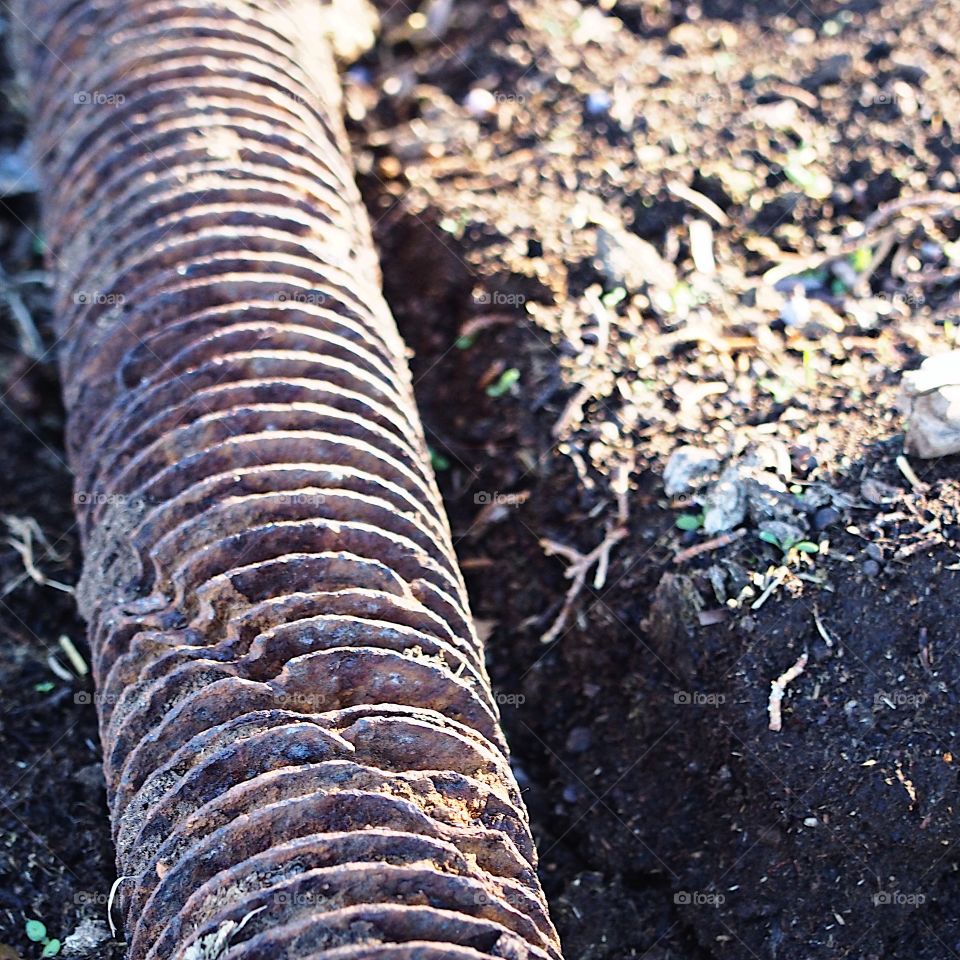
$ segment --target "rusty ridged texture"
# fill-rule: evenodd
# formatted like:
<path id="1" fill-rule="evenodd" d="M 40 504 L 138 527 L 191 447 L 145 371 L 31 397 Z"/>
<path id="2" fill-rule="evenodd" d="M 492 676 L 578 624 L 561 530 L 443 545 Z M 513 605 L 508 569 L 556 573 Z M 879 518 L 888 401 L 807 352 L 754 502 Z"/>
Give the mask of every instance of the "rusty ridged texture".
<path id="1" fill-rule="evenodd" d="M 535 852 L 415 409 L 401 342 L 382 295 L 369 227 L 354 184 L 339 112 L 339 89 L 321 28 L 321 3 L 303 0 L 20 0 L 18 53 L 35 113 L 35 140 L 47 183 L 45 229 L 54 270 L 63 380 L 85 561 L 78 597 L 90 630 L 109 799 L 121 876 L 120 896 L 132 960 L 327 958 L 558 958 L 559 948 L 535 872 Z"/>

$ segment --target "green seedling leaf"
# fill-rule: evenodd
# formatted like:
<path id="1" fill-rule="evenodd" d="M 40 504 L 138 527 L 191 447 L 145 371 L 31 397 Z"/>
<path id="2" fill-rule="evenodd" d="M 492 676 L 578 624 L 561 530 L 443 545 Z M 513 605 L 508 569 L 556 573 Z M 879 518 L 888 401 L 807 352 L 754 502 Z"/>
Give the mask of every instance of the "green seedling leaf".
<path id="1" fill-rule="evenodd" d="M 51 939 L 46 942 L 41 955 L 44 958 L 49 958 L 57 956 L 59 954 L 61 947 L 61 943 L 59 939 Z"/>
<path id="2" fill-rule="evenodd" d="M 759 539 L 780 549 L 783 549 L 782 545 L 775 535 L 767 531 L 761 531 L 758 535 Z"/>
<path id="3" fill-rule="evenodd" d="M 758 385 L 773 397 L 776 402 L 783 405 L 787 405 L 796 392 L 794 387 L 784 380 L 775 380 L 771 378 L 763 378 L 758 381 Z"/>
<path id="4" fill-rule="evenodd" d="M 604 295 L 601 299 L 604 306 L 611 308 L 615 307 L 627 297 L 627 292 L 624 287 L 618 286 Z"/>
<path id="5" fill-rule="evenodd" d="M 473 346 L 475 342 L 475 338 L 469 335 L 465 335 L 457 338 L 454 345 L 461 350 L 466 350 Z"/>
<path id="6" fill-rule="evenodd" d="M 817 158 L 814 150 L 802 148 L 789 154 L 783 168 L 784 173 L 790 181 L 812 199 L 826 199 L 833 190 L 832 182 L 826 175 L 809 170 L 806 165 Z"/>
<path id="7" fill-rule="evenodd" d="M 853 269 L 858 273 L 862 273 L 867 270 L 871 263 L 873 258 L 873 251 L 871 247 L 867 246 L 863 246 L 854 251 L 847 259 Z"/>
<path id="8" fill-rule="evenodd" d="M 814 554 L 819 553 L 819 545 L 810 541 L 800 541 L 792 547 L 799 552 L 809 554 Z"/>
<path id="9" fill-rule="evenodd" d="M 46 928 L 44 923 L 38 920 L 27 920 L 25 926 L 26 937 L 33 942 L 40 942 L 45 940 L 47 936 Z"/>
<path id="10" fill-rule="evenodd" d="M 703 515 L 683 514 L 676 519 L 676 527 L 682 531 L 694 531 L 700 529 L 703 523 Z"/>
<path id="11" fill-rule="evenodd" d="M 486 389 L 487 395 L 494 398 L 500 397 L 506 394 L 520 379 L 520 371 L 516 368 L 509 368 L 503 372 L 495 383 L 489 385 Z"/>
<path id="12" fill-rule="evenodd" d="M 43 681 L 35 684 L 34 688 L 37 693 L 49 693 L 56 687 L 53 681 Z"/>
<path id="13" fill-rule="evenodd" d="M 807 279 L 819 286 L 823 286 L 827 281 L 829 277 L 828 271 L 823 268 L 802 271 L 797 277 L 801 279 Z"/>
<path id="14" fill-rule="evenodd" d="M 434 449 L 430 448 L 429 452 L 432 465 L 435 471 L 442 472 L 450 469 L 451 464 L 448 458 Z"/>

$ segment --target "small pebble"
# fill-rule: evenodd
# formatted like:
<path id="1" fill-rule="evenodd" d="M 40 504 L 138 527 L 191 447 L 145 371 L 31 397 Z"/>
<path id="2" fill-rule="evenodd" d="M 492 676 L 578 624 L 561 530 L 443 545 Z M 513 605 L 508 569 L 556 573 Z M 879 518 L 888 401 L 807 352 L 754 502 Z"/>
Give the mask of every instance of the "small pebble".
<path id="1" fill-rule="evenodd" d="M 587 97 L 586 102 L 586 111 L 589 116 L 595 117 L 605 115 L 609 110 L 612 105 L 612 97 L 605 91 L 600 90 L 591 92 Z"/>
<path id="2" fill-rule="evenodd" d="M 794 471 L 801 476 L 805 476 L 818 466 L 818 462 L 812 451 L 809 447 L 801 445 L 793 445 L 790 449 L 790 458 Z"/>
<path id="3" fill-rule="evenodd" d="M 875 543 L 870 543 L 865 547 L 865 552 L 869 558 L 878 561 L 883 561 L 883 552 L 881 547 Z"/>
<path id="4" fill-rule="evenodd" d="M 566 741 L 566 748 L 571 753 L 577 754 L 582 753 L 589 749 L 592 744 L 592 732 L 586 727 L 574 727 L 570 732 Z"/>
<path id="5" fill-rule="evenodd" d="M 863 571 L 866 576 L 871 577 L 875 577 L 880 573 L 881 567 L 879 563 L 876 560 L 870 559 L 863 564 Z"/>
<path id="6" fill-rule="evenodd" d="M 579 802 L 580 798 L 580 793 L 575 785 L 568 785 L 563 788 L 562 796 L 564 801 L 570 804 L 575 804 Z"/>
<path id="7" fill-rule="evenodd" d="M 480 119 L 491 116 L 496 110 L 497 101 L 494 95 L 488 90 L 478 87 L 470 90 L 464 101 L 464 105 L 472 117 Z"/>
<path id="8" fill-rule="evenodd" d="M 888 41 L 882 40 L 872 44 L 864 58 L 868 63 L 875 63 L 889 57 L 893 49 L 892 45 Z"/>
<path id="9" fill-rule="evenodd" d="M 825 507 L 818 510 L 815 514 L 813 520 L 814 528 L 818 531 L 824 530 L 841 519 L 841 515 L 839 511 L 832 507 Z"/>

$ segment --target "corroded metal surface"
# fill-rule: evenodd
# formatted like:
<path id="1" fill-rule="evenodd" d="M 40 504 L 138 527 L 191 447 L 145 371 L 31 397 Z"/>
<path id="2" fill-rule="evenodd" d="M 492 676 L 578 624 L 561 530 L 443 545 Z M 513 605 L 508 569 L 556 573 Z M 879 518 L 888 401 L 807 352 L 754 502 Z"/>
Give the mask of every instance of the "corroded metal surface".
<path id="1" fill-rule="evenodd" d="M 560 955 L 535 872 L 535 853 L 425 447 L 401 343 L 384 300 L 368 225 L 354 184 L 318 2 L 298 0 L 20 0 L 18 52 L 35 113 L 34 131 L 46 183 L 45 230 L 54 270 L 62 372 L 85 564 L 78 594 L 90 630 L 110 805 L 122 883 L 120 896 L 132 958 L 546 958 Z"/>

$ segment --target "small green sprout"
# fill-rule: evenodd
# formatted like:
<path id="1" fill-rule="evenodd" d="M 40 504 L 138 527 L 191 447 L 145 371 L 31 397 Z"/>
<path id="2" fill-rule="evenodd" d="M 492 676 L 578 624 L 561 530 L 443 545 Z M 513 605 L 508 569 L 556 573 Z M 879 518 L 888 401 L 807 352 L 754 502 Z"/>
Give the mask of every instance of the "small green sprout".
<path id="1" fill-rule="evenodd" d="M 615 307 L 627 298 L 627 290 L 622 286 L 618 286 L 607 293 L 601 298 L 603 305 L 609 308 Z"/>
<path id="2" fill-rule="evenodd" d="M 787 406 L 796 393 L 796 387 L 784 378 L 777 379 L 770 377 L 765 377 L 758 380 L 758 386 L 770 395 L 777 404 Z"/>
<path id="3" fill-rule="evenodd" d="M 864 273 L 869 267 L 873 258 L 873 249 L 869 246 L 863 246 L 858 248 L 847 258 L 850 265 L 857 273 Z"/>
<path id="4" fill-rule="evenodd" d="M 759 539 L 774 546 L 782 552 L 786 558 L 791 552 L 795 552 L 799 554 L 815 554 L 819 553 L 819 545 L 809 540 L 787 538 L 785 541 L 781 541 L 776 535 L 768 531 L 761 531 L 758 535 Z"/>
<path id="5" fill-rule="evenodd" d="M 451 465 L 450 460 L 441 453 L 431 447 L 429 451 L 431 463 L 435 471 L 440 472 L 449 470 Z"/>
<path id="6" fill-rule="evenodd" d="M 811 349 L 807 348 L 803 350 L 803 365 L 805 384 L 808 389 L 812 389 L 816 384 L 816 371 L 813 364 L 813 353 Z"/>
<path id="7" fill-rule="evenodd" d="M 34 688 L 37 693 L 45 694 L 50 692 L 56 687 L 53 681 L 42 681 L 34 685 Z"/>
<path id="8" fill-rule="evenodd" d="M 821 287 L 825 286 L 829 279 L 830 275 L 826 269 L 822 268 L 815 268 L 802 271 L 797 275 L 797 279 L 804 280 L 808 280 L 813 285 Z"/>
<path id="9" fill-rule="evenodd" d="M 456 349 L 466 350 L 473 346 L 475 342 L 475 337 L 468 335 L 462 335 L 457 338 L 455 342 Z"/>
<path id="10" fill-rule="evenodd" d="M 829 177 L 822 173 L 817 173 L 807 168 L 818 159 L 816 151 L 808 146 L 802 146 L 796 150 L 790 151 L 783 166 L 783 171 L 788 180 L 813 199 L 822 200 L 827 198 L 833 190 L 833 185 Z"/>
<path id="11" fill-rule="evenodd" d="M 678 517 L 675 523 L 677 528 L 686 532 L 699 530 L 702 526 L 704 521 L 704 514 L 683 514 Z"/>
<path id="12" fill-rule="evenodd" d="M 42 921 L 36 920 L 27 920 L 25 924 L 25 932 L 28 939 L 33 942 L 42 944 L 43 948 L 41 955 L 44 958 L 51 958 L 58 955 L 61 947 L 61 942 L 57 939 L 48 937 L 46 926 Z"/>
<path id="13" fill-rule="evenodd" d="M 509 368 L 502 373 L 495 383 L 490 384 L 486 389 L 487 395 L 493 398 L 498 398 L 506 394 L 520 380 L 520 371 L 516 368 Z"/>

